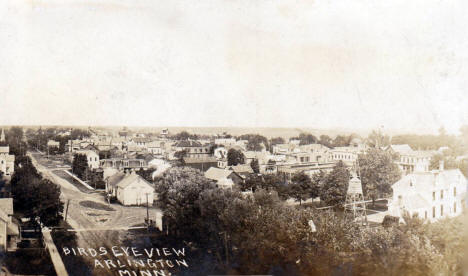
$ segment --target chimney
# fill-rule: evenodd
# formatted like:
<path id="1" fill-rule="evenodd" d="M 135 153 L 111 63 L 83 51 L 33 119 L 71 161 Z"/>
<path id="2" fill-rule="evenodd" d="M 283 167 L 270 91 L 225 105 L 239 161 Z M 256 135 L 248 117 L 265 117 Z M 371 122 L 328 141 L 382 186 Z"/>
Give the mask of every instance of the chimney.
<path id="1" fill-rule="evenodd" d="M 443 171 L 444 169 L 444 162 L 445 161 L 441 160 L 439 162 L 439 171 Z"/>

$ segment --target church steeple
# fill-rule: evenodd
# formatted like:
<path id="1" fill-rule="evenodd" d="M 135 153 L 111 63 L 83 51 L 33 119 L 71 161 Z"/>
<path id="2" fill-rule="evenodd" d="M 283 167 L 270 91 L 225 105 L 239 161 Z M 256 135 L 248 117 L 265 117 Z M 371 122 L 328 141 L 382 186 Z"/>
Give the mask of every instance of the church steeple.
<path id="1" fill-rule="evenodd" d="M 2 127 L 2 131 L 0 135 L 0 142 L 6 142 L 4 130 Z"/>

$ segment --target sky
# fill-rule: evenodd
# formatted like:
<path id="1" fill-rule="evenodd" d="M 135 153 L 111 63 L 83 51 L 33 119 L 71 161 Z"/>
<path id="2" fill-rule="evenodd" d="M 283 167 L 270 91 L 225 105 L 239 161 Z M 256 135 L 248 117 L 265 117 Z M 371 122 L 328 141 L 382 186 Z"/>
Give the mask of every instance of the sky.
<path id="1" fill-rule="evenodd" d="M 378 128 L 414 132 L 435 133 L 442 126 L 450 133 L 457 133 L 461 125 L 468 124 L 468 36 L 466 32 L 468 4 L 465 0 L 440 1 L 436 0 L 317 0 L 313 1 L 191 0 L 3 0 L 0 5 L 0 125 L 81 125 L 285 127 L 368 129 Z"/>

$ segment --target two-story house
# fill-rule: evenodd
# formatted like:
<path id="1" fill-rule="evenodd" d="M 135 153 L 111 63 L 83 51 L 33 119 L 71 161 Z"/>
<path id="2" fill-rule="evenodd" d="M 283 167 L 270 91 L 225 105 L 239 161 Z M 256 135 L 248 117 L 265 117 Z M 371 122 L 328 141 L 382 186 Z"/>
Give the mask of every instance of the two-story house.
<path id="1" fill-rule="evenodd" d="M 401 179 L 392 185 L 393 195 L 392 201 L 389 205 L 389 213 L 394 216 L 402 217 L 405 212 L 412 216 L 416 215 L 420 218 L 430 221 L 435 221 L 447 217 L 453 217 L 461 214 L 466 202 L 467 181 L 465 177 L 459 169 L 453 169 L 445 170 L 442 161 L 438 170 L 426 171 L 421 167 L 417 167 L 415 171 L 406 175 Z"/>

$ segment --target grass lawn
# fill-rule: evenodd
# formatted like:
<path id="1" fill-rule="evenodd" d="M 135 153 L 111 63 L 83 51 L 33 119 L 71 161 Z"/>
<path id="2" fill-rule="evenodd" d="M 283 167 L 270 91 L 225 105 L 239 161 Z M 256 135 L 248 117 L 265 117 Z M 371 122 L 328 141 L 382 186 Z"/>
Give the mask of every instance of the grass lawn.
<path id="1" fill-rule="evenodd" d="M 87 193 L 91 193 L 96 192 L 87 188 L 82 184 L 80 183 L 75 179 L 71 176 L 65 172 L 61 170 L 57 170 L 59 171 L 53 171 L 54 174 L 66 180 L 72 184 L 76 187 L 82 192 Z"/>
<path id="2" fill-rule="evenodd" d="M 92 201 L 81 201 L 79 204 L 84 207 L 85 207 L 98 210 L 110 211 L 114 211 L 116 210 L 112 208 L 107 205 L 100 203 Z"/>

